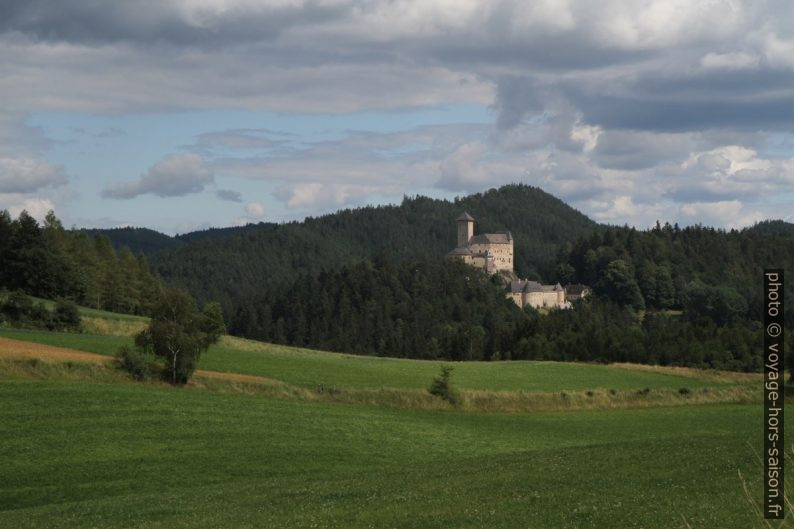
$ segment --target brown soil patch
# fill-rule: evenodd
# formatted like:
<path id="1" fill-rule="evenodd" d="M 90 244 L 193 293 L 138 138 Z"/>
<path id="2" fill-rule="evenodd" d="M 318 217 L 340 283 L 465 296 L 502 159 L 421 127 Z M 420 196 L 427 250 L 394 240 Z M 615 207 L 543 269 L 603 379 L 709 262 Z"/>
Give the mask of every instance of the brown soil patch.
<path id="1" fill-rule="evenodd" d="M 112 361 L 111 357 L 64 348 L 0 337 L 0 358 L 34 358 L 51 360 L 61 362 L 74 361 L 74 362 L 98 364 L 105 363 Z"/>
<path id="2" fill-rule="evenodd" d="M 70 362 L 97 364 L 105 364 L 113 361 L 113 357 L 80 351 L 72 349 L 52 346 L 0 337 L 0 358 L 19 359 L 34 358 L 58 362 Z M 220 372 L 205 370 L 195 370 L 195 376 L 213 378 L 246 383 L 274 385 L 283 383 L 277 380 L 258 376 L 235 373 Z"/>

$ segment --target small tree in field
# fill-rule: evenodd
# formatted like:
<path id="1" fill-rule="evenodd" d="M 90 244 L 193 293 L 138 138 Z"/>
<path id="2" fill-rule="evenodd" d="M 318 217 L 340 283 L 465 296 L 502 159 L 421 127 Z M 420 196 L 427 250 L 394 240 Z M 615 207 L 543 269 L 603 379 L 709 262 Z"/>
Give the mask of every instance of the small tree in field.
<path id="1" fill-rule="evenodd" d="M 166 378 L 173 384 L 185 384 L 196 368 L 201 353 L 207 350 L 211 344 L 217 341 L 220 336 L 222 323 L 218 324 L 216 311 L 212 309 L 204 312 L 199 311 L 193 299 L 184 291 L 176 289 L 166 289 L 154 305 L 149 326 L 135 337 L 135 344 L 142 349 L 164 359 Z"/>
<path id="2" fill-rule="evenodd" d="M 457 392 L 452 386 L 451 381 L 451 375 L 453 368 L 449 366 L 441 366 L 441 372 L 439 376 L 434 378 L 429 388 L 430 393 L 447 401 L 454 406 L 460 405 L 460 397 Z"/>
<path id="3" fill-rule="evenodd" d="M 205 305 L 202 310 L 202 314 L 205 320 L 204 326 L 204 330 L 213 344 L 223 335 L 226 333 L 226 329 L 222 309 L 219 303 L 215 302 L 210 302 Z"/>

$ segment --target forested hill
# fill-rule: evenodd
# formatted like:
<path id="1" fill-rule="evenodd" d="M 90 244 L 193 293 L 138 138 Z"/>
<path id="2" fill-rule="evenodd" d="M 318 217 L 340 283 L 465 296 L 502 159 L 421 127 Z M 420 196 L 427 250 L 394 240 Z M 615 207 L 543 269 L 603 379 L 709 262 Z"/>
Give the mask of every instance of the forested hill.
<path id="1" fill-rule="evenodd" d="M 169 236 L 147 228 L 124 227 L 120 228 L 100 229 L 85 229 L 79 230 L 90 237 L 105 236 L 111 241 L 114 248 L 118 251 L 125 247 L 135 254 L 140 253 L 150 255 L 163 250 L 177 248 L 185 245 L 185 243 L 177 238 Z"/>
<path id="2" fill-rule="evenodd" d="M 768 220 L 757 223 L 753 226 L 744 230 L 758 234 L 769 235 L 785 236 L 794 238 L 794 223 L 791 223 L 780 220 Z"/>
<path id="3" fill-rule="evenodd" d="M 451 201 L 419 197 L 405 198 L 400 205 L 348 209 L 332 214 L 281 225 L 266 224 L 218 230 L 219 237 L 184 235 L 177 238 L 179 247 L 167 248 L 149 255 L 153 267 L 170 284 L 187 288 L 199 301 L 220 300 L 227 315 L 233 314 L 241 300 L 276 285 L 294 281 L 300 272 L 311 276 L 367 258 L 379 256 L 396 263 L 415 258 L 440 259 L 457 244 L 455 218 L 465 210 L 476 218 L 476 233 L 509 230 L 514 234 L 516 272 L 525 277 L 548 277 L 553 273 L 561 244 L 598 229 L 598 225 L 560 200 L 536 188 L 523 185 L 510 185 Z M 106 231 L 109 238 L 122 232 Z"/>
<path id="4" fill-rule="evenodd" d="M 273 229 L 279 225 L 261 222 L 239 227 L 213 228 L 186 233 L 172 237 L 148 228 L 126 227 L 103 229 L 85 229 L 79 230 L 91 237 L 104 236 L 109 238 L 117 251 L 121 251 L 125 247 L 134 253 L 143 253 L 149 256 L 165 250 L 172 250 L 180 248 L 196 241 L 221 239 L 254 231 Z"/>

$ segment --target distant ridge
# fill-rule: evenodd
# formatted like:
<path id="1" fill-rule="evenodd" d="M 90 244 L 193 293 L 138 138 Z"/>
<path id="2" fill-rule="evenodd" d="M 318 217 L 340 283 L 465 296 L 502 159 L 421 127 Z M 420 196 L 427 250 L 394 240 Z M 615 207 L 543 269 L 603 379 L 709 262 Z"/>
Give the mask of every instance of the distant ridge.
<path id="1" fill-rule="evenodd" d="M 259 222 L 240 226 L 217 228 L 211 228 L 186 233 L 181 235 L 171 236 L 147 228 L 127 227 L 104 229 L 85 229 L 79 230 L 91 236 L 103 235 L 109 238 L 117 251 L 126 246 L 134 253 L 142 253 L 150 255 L 166 250 L 172 250 L 180 248 L 196 241 L 220 239 L 252 231 L 274 229 L 279 224 Z"/>
<path id="2" fill-rule="evenodd" d="M 760 234 L 776 236 L 794 237 L 794 223 L 787 222 L 782 220 L 765 220 L 767 221 L 762 221 L 755 224 L 751 227 L 745 228 L 745 231 L 752 231 Z"/>
<path id="3" fill-rule="evenodd" d="M 163 250 L 178 248 L 186 244 L 178 239 L 147 228 L 123 227 L 122 228 L 100 229 L 82 229 L 80 231 L 90 236 L 103 235 L 108 237 L 117 251 L 124 247 L 129 248 L 134 254 L 143 253 L 149 255 Z"/>

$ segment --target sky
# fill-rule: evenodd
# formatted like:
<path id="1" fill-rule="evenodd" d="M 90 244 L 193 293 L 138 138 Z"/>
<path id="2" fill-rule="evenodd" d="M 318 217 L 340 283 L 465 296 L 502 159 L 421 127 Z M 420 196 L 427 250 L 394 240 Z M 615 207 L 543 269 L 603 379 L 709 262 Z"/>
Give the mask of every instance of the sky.
<path id="1" fill-rule="evenodd" d="M 23 208 L 40 219 L 52 208 L 68 227 L 143 226 L 171 234 L 264 221 L 281 222 L 369 204 L 399 203 L 406 194 L 454 198 L 516 181 L 540 187 L 600 222 L 646 228 L 658 221 L 736 228 L 769 218 L 794 222 L 794 12 L 787 1 L 691 0 L 579 0 L 493 1 L 471 0 L 125 0 L 4 0 L 0 5 L 0 208 L 17 215 Z"/>

